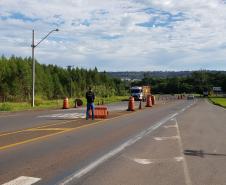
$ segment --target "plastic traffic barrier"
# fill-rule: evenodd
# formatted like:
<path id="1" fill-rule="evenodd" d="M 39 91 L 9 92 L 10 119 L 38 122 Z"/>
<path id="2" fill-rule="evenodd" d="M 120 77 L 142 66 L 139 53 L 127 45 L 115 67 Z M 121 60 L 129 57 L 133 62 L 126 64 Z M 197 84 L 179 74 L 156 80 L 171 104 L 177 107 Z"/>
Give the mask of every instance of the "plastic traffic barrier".
<path id="1" fill-rule="evenodd" d="M 108 115 L 108 110 L 106 106 L 96 106 L 94 110 L 94 117 L 100 119 L 106 119 Z M 92 113 L 90 109 L 89 114 L 90 119 L 92 117 Z"/>

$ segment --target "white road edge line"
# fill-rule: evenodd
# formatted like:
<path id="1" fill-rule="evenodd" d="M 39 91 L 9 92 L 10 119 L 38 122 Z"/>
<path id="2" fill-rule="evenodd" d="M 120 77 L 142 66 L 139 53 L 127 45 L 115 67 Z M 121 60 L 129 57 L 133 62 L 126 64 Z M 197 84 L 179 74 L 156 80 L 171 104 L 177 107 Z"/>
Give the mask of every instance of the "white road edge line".
<path id="1" fill-rule="evenodd" d="M 37 178 L 24 176 L 21 176 L 13 180 L 3 184 L 1 185 L 31 185 L 41 180 L 41 178 Z"/>
<path id="2" fill-rule="evenodd" d="M 180 111 L 174 114 L 163 119 L 147 129 L 141 132 L 137 135 L 127 141 L 118 147 L 109 152 L 98 159 L 87 166 L 77 171 L 68 177 L 63 180 L 63 181 L 58 184 L 61 185 L 66 185 L 72 182 L 73 181 L 77 180 L 85 175 L 89 172 L 97 167 L 106 161 L 122 151 L 127 147 L 130 146 L 135 143 L 139 140 L 148 135 L 155 130 L 170 120 L 174 118 L 179 114 L 182 112 Z M 187 110 L 187 107 L 186 108 Z"/>
<path id="3" fill-rule="evenodd" d="M 183 165 L 184 169 L 185 181 L 186 185 L 192 185 L 192 183 L 188 168 L 187 162 L 183 152 L 183 147 L 181 135 L 179 128 L 178 122 L 176 118 L 174 118 L 174 120 L 176 124 L 177 132 L 179 137 L 178 142 L 179 142 L 180 150 L 181 154 L 184 156 L 183 159 Z"/>

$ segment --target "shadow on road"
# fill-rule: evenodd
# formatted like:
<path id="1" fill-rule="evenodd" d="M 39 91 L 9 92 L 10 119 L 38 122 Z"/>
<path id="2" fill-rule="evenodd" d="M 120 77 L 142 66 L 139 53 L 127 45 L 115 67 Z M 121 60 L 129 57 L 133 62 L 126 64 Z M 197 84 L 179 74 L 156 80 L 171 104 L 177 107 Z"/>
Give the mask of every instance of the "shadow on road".
<path id="1" fill-rule="evenodd" d="M 184 150 L 184 155 L 195 156 L 203 158 L 206 156 L 225 156 L 226 158 L 226 154 L 222 154 L 212 153 L 207 153 L 202 150 Z"/>

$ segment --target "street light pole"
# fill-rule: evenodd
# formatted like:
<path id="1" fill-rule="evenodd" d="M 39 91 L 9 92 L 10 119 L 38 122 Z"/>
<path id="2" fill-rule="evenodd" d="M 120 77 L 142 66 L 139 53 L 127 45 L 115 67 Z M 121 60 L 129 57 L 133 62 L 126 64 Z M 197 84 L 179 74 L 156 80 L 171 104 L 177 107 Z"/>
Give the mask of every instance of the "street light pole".
<path id="1" fill-rule="evenodd" d="M 32 46 L 31 44 L 32 50 L 32 107 L 36 106 L 35 105 L 35 62 L 34 51 L 35 47 L 36 47 L 44 40 L 53 32 L 55 31 L 59 31 L 59 29 L 56 29 L 52 30 L 36 44 L 34 42 L 34 28 L 32 31 Z"/>
<path id="2" fill-rule="evenodd" d="M 35 103 L 34 105 L 35 95 L 35 66 L 34 51 L 35 46 L 34 43 L 34 30 L 32 30 L 32 46 L 31 44 L 32 50 L 32 107 L 34 107 Z"/>

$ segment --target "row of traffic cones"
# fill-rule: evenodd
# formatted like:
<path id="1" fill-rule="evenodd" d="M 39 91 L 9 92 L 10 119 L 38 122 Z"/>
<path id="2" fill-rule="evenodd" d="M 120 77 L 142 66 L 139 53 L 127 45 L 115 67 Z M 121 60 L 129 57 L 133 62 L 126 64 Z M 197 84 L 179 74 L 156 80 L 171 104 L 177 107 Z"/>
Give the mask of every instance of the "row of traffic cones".
<path id="1" fill-rule="evenodd" d="M 155 96 L 151 95 L 148 95 L 146 101 L 146 107 L 153 107 L 151 106 L 155 105 Z M 127 110 L 130 111 L 135 111 L 135 104 L 134 97 L 131 96 L 129 99 L 128 108 Z M 140 101 L 139 105 L 139 109 L 142 109 L 142 101 Z"/>

